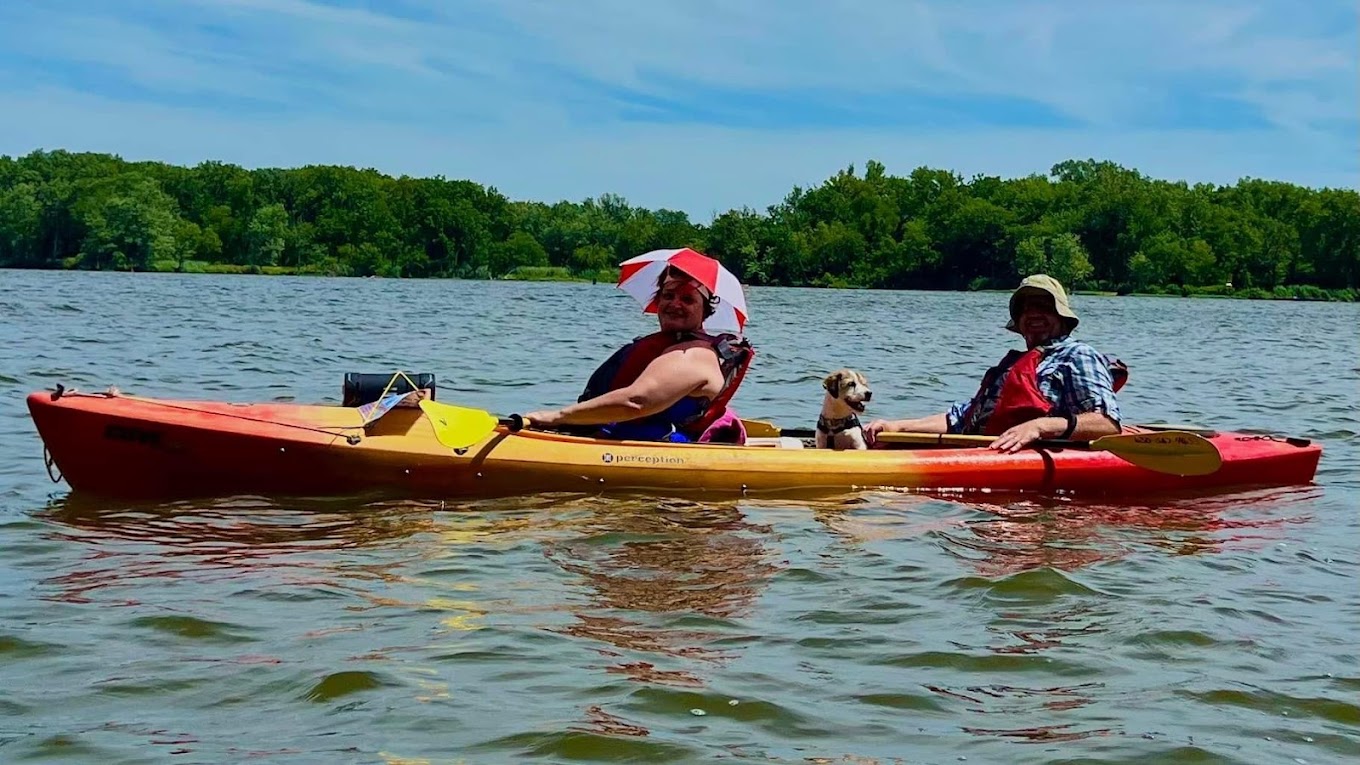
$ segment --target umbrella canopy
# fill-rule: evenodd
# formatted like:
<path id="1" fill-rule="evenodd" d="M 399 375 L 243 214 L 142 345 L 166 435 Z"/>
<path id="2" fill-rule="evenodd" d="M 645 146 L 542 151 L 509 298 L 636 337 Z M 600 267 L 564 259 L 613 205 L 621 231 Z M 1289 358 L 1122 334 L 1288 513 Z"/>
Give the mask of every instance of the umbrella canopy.
<path id="1" fill-rule="evenodd" d="M 654 250 L 620 263 L 621 272 L 617 287 L 631 295 L 642 304 L 646 313 L 657 313 L 655 297 L 659 275 L 668 267 L 675 267 L 692 277 L 720 299 L 713 315 L 703 322 L 705 330 L 711 332 L 731 331 L 741 334 L 748 316 L 746 302 L 742 286 L 735 276 L 715 259 L 689 248 Z"/>

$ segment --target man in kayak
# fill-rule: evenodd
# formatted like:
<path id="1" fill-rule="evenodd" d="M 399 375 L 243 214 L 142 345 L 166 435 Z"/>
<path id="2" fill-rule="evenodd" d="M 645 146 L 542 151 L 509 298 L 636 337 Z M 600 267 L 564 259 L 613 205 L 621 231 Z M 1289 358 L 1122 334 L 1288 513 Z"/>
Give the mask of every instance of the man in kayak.
<path id="1" fill-rule="evenodd" d="M 1012 454 L 1039 439 L 1090 440 L 1122 431 L 1116 393 L 1128 376 L 1123 363 L 1108 358 L 1086 343 L 1069 337 L 1079 323 L 1061 283 L 1045 274 L 1026 277 L 1009 299 L 1010 320 L 1005 328 L 1024 337 L 1027 351 L 1012 351 L 985 374 L 977 393 L 969 400 L 957 402 L 946 412 L 921 418 L 871 422 L 864 433 L 871 446 L 881 446 L 876 437 L 881 432 L 912 432 L 996 435 L 989 447 Z"/>
<path id="2" fill-rule="evenodd" d="M 743 443 L 745 434 L 740 422 L 727 407 L 754 354 L 748 343 L 731 334 L 709 335 L 702 330 L 703 321 L 714 312 L 715 298 L 705 286 L 674 266 L 664 269 L 657 281 L 657 312 L 660 331 L 637 339 L 615 353 L 593 374 L 578 402 L 560 409 L 536 411 L 525 415 L 526 427 L 581 430 L 571 426 L 590 426 L 591 435 L 615 439 L 654 441 L 714 441 Z"/>

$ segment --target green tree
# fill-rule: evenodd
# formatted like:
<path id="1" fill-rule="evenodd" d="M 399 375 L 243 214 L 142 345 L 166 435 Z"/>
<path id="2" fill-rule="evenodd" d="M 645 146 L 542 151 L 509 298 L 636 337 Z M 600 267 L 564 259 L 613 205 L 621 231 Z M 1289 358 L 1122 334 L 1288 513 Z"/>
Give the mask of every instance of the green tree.
<path id="1" fill-rule="evenodd" d="M 39 199 L 37 186 L 29 181 L 0 189 L 0 267 L 37 265 L 41 263 L 41 254 L 39 248 L 43 215 L 43 207 Z"/>
<path id="2" fill-rule="evenodd" d="M 1094 270 L 1080 241 L 1075 235 L 1069 233 L 1055 236 L 1036 236 L 1027 238 L 1018 245 L 1015 260 L 1017 276 L 1021 278 L 1030 274 L 1046 273 L 1071 289 L 1085 287 Z"/>
<path id="3" fill-rule="evenodd" d="M 763 218 L 756 212 L 748 208 L 726 212 L 716 217 L 708 228 L 703 246 L 707 253 L 718 259 L 742 281 L 754 284 L 768 284 L 770 279 L 767 263 L 760 258 L 758 240 Z"/>
<path id="4" fill-rule="evenodd" d="M 1012 216 L 1008 211 L 984 200 L 973 198 L 960 188 L 941 195 L 927 210 L 925 218 L 934 249 L 940 253 L 940 270 L 937 277 L 947 288 L 962 289 L 979 278 L 999 284 L 1010 281 L 1014 270 L 1009 254 L 1013 249 L 1009 242 Z"/>
<path id="5" fill-rule="evenodd" d="M 613 251 L 600 245 L 585 245 L 576 249 L 573 253 L 570 266 L 571 270 L 577 273 L 591 273 L 608 268 L 614 263 Z"/>
<path id="6" fill-rule="evenodd" d="M 278 265 L 287 245 L 289 234 L 289 214 L 282 204 L 274 203 L 257 208 L 246 230 L 246 250 L 243 263 L 256 266 Z"/>
<path id="7" fill-rule="evenodd" d="M 522 266 L 548 266 L 547 252 L 533 236 L 523 231 L 513 233 L 508 240 L 497 245 L 490 265 L 492 275 L 498 277 L 509 273 Z"/>
<path id="8" fill-rule="evenodd" d="M 1153 280 L 1162 285 L 1189 286 L 1207 285 L 1216 282 L 1217 263 L 1213 250 L 1204 240 L 1197 238 L 1188 241 L 1170 232 L 1165 232 L 1149 239 L 1134 257 L 1142 279 Z"/>
<path id="9" fill-rule="evenodd" d="M 179 219 L 173 200 L 161 190 L 154 180 L 138 174 L 124 173 L 107 180 L 99 180 L 88 184 L 89 191 L 73 209 L 85 232 L 80 251 L 82 260 L 98 268 L 145 270 L 154 262 L 162 260 L 179 261 L 176 235 L 179 231 Z"/>

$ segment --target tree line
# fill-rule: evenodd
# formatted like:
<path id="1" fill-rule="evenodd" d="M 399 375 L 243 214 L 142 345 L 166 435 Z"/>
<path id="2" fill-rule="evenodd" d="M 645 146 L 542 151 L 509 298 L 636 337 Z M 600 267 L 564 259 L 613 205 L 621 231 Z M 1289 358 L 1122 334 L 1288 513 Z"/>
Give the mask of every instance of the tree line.
<path id="1" fill-rule="evenodd" d="M 814 188 L 797 188 L 766 210 L 731 209 L 703 225 L 677 210 L 637 208 L 613 193 L 577 202 L 518 201 L 471 180 L 399 177 L 343 166 L 253 169 L 212 161 L 189 167 L 58 150 L 0 157 L 0 267 L 325 274 L 354 276 L 492 278 L 555 274 L 585 278 L 609 273 L 620 261 L 652 249 L 690 245 L 717 257 L 747 284 L 905 289 L 1009 289 L 1026 273 L 1048 272 L 1072 288 L 1121 292 L 1229 293 L 1241 296 L 1355 300 L 1360 294 L 1360 194 L 1350 189 L 1316 189 L 1250 177 L 1230 186 L 1157 180 L 1110 162 L 1074 159 L 1055 165 L 1048 174 L 1009 179 L 921 167 L 894 177 L 877 161 L 845 169 Z"/>

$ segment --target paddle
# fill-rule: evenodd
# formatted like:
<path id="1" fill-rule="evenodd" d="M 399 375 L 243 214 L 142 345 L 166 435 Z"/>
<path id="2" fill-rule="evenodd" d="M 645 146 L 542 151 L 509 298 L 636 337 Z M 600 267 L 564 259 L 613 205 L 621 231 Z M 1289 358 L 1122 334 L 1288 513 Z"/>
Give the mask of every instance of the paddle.
<path id="1" fill-rule="evenodd" d="M 1031 448 L 1104 451 L 1133 464 L 1153 471 L 1183 476 L 1207 475 L 1217 471 L 1221 465 L 1221 456 L 1212 442 L 1197 434 L 1186 431 L 1158 431 L 1107 436 L 1090 441 L 1043 439 L 1031 443 Z M 440 443 L 451 449 L 462 450 L 480 442 L 502 425 L 514 433 L 525 426 L 522 416 L 497 417 L 489 412 L 441 403 L 426 399 L 419 404 L 431 422 Z M 925 433 L 880 433 L 878 439 L 887 443 L 984 448 L 994 440 L 993 436 Z M 742 420 L 750 437 L 788 437 L 810 438 L 815 435 L 813 430 L 781 429 L 771 423 Z"/>
<path id="2" fill-rule="evenodd" d="M 775 438 L 783 436 L 798 437 L 814 437 L 811 430 L 806 431 L 807 435 L 803 435 L 803 430 L 785 430 L 772 423 L 765 421 L 741 419 L 741 422 L 747 433 L 748 437 L 763 438 Z"/>
<path id="3" fill-rule="evenodd" d="M 1047 439 L 1034 442 L 1032 448 L 1105 451 L 1130 463 L 1153 471 L 1183 476 L 1207 475 L 1217 471 L 1221 465 L 1221 456 L 1214 444 L 1203 436 L 1186 430 L 1163 430 L 1144 433 L 1131 433 L 1108 436 L 1089 441 L 1078 441 Z M 886 443 L 895 443 L 982 448 L 994 441 L 993 436 L 925 433 L 879 433 L 878 438 Z M 749 436 L 756 438 L 784 437 L 813 438 L 816 432 L 809 429 L 781 429 L 772 423 L 755 420 L 742 420 Z"/>
<path id="4" fill-rule="evenodd" d="M 498 417 L 486 411 L 456 406 L 425 399 L 419 402 L 419 406 L 429 419 L 441 444 L 455 450 L 465 449 L 481 441 L 501 426 L 507 427 L 512 433 L 524 428 L 524 420 L 520 415 L 514 414 L 508 417 Z"/>
<path id="5" fill-rule="evenodd" d="M 1158 472 L 1182 476 L 1195 476 L 1212 474 L 1222 466 L 1221 456 L 1216 446 L 1206 438 L 1187 431 L 1161 431 L 1157 432 L 1121 434 L 1101 437 L 1091 441 L 1040 439 L 1031 444 L 1031 448 L 1104 451 L 1140 467 Z M 880 433 L 877 438 L 887 443 L 901 443 L 972 447 L 984 447 L 994 440 L 993 436 L 959 435 L 920 433 Z"/>

